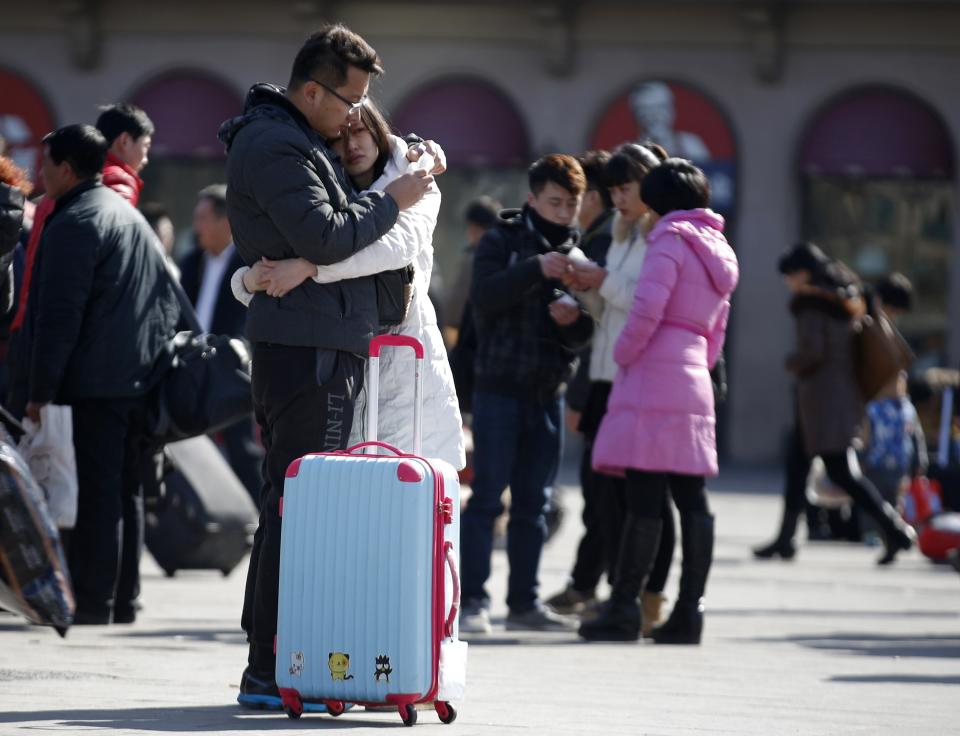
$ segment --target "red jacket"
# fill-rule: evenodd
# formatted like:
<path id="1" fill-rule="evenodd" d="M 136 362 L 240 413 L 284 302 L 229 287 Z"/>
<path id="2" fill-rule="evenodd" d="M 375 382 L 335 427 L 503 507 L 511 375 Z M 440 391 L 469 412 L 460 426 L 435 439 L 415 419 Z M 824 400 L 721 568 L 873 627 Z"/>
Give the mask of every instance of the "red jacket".
<path id="1" fill-rule="evenodd" d="M 103 170 L 103 184 L 113 190 L 136 207 L 143 185 L 143 181 L 132 168 L 109 152 Z"/>

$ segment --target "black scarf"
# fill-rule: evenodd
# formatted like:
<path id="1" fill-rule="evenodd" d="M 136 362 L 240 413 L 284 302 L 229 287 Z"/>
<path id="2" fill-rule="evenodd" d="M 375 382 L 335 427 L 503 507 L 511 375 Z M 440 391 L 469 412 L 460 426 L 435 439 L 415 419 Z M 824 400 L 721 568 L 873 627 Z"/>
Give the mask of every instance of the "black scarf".
<path id="1" fill-rule="evenodd" d="M 535 230 L 548 242 L 552 248 L 556 248 L 572 239 L 574 234 L 574 228 L 550 222 L 539 215 L 534 209 L 528 205 L 524 208 Z"/>

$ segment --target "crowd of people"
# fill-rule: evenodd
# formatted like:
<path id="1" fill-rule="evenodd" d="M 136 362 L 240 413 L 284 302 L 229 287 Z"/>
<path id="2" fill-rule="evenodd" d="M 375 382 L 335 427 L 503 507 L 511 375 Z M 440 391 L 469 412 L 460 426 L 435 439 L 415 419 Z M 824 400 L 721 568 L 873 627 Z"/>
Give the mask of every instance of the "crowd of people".
<path id="1" fill-rule="evenodd" d="M 462 427 L 467 419 L 473 435 L 472 494 L 462 517 L 462 632 L 492 632 L 488 591 L 495 524 L 510 488 L 506 551 L 509 564 L 506 629 L 578 633 L 586 641 L 633 641 L 645 636 L 660 644 L 699 644 L 703 628 L 703 601 L 712 561 L 715 530 L 704 479 L 717 474 L 716 405 L 726 386 L 717 374 L 739 268 L 702 170 L 653 142 L 627 143 L 612 151 L 544 155 L 529 166 L 527 202 L 512 210 L 484 197 L 469 207 L 470 243 L 447 307 L 456 340 L 448 353 L 429 292 L 444 159 L 442 147 L 414 135 L 396 137 L 367 93 L 370 80 L 383 72 L 379 56 L 363 39 L 342 26 L 327 26 L 310 37 L 296 55 L 287 87 L 255 84 L 240 116 L 224 122 L 218 134 L 227 149 L 226 180 L 199 191 L 192 223 L 197 248 L 173 264 L 171 216 L 156 202 L 138 206 L 154 128 L 145 111 L 122 103 L 103 109 L 95 125 L 69 124 L 43 139 L 42 198 L 34 205 L 27 174 L 0 158 L 0 303 L 5 307 L 4 402 L 14 415 L 39 422 L 49 402 L 72 406 L 79 491 L 77 526 L 63 535 L 77 600 L 76 624 L 130 623 L 136 618 L 143 535 L 142 478 L 148 401 L 166 345 L 192 309 L 203 331 L 246 338 L 252 346 L 252 416 L 217 434 L 224 453 L 260 509 L 240 619 L 250 646 L 238 700 L 250 707 L 280 707 L 274 676 L 282 497 L 285 472 L 294 459 L 310 452 L 341 450 L 363 439 L 364 357 L 373 336 L 388 331 L 421 339 L 426 352 L 423 454 L 462 469 L 467 465 Z M 796 426 L 789 456 L 783 522 L 776 538 L 755 556 L 792 558 L 811 459 L 820 456 L 828 474 L 873 520 L 885 543 L 882 565 L 913 544 L 911 532 L 894 509 L 902 478 L 919 467 L 901 440 L 918 425 L 899 380 L 868 409 L 872 439 L 863 476 L 852 454 L 866 412 L 853 377 L 850 335 L 871 305 L 857 276 L 810 244 L 799 244 L 780 260 L 797 326 L 797 345 L 786 366 L 796 378 Z M 539 593 L 539 565 L 547 533 L 546 514 L 557 473 L 564 425 L 585 437 L 581 469 L 585 529 L 567 587 L 543 601 Z M 400 447 L 412 447 L 411 355 L 386 353 L 381 364 L 379 439 Z M 661 611 L 676 541 L 673 506 L 678 510 L 682 551 L 679 592 L 665 623 Z M 890 286 L 881 307 L 893 316 L 901 294 Z M 612 588 L 609 600 L 599 601 L 596 590 L 605 574 Z M 190 304 L 178 299 L 177 279 Z"/>

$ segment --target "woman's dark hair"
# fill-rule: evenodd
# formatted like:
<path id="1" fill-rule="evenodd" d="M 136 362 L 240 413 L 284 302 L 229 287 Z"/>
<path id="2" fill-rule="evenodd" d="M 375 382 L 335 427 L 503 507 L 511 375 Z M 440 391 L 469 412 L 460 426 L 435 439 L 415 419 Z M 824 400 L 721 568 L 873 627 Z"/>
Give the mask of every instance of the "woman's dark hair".
<path id="1" fill-rule="evenodd" d="M 910 311 L 913 306 L 913 286 L 907 277 L 901 273 L 895 272 L 888 275 L 876 285 L 876 292 L 882 303 L 886 306 L 905 311 Z"/>
<path id="2" fill-rule="evenodd" d="M 151 120 L 144 110 L 132 104 L 124 103 L 103 107 L 95 125 L 105 137 L 109 146 L 124 132 L 128 133 L 133 140 L 137 140 L 146 135 L 154 135 L 154 126 Z"/>
<path id="3" fill-rule="evenodd" d="M 708 207 L 710 200 L 710 183 L 704 172 L 689 161 L 681 158 L 669 158 L 647 174 L 641 185 L 641 197 L 644 203 L 657 214 L 662 216 L 677 210 L 691 210 Z"/>
<path id="4" fill-rule="evenodd" d="M 364 126 L 370 133 L 378 151 L 378 155 L 373 168 L 375 181 L 382 174 L 392 155 L 390 135 L 390 127 L 385 117 L 372 100 L 368 99 L 360 109 L 360 120 Z M 343 127 L 344 132 L 340 137 L 350 134 L 350 125 Z M 335 139 L 328 141 L 329 145 L 340 139 Z"/>
<path id="5" fill-rule="evenodd" d="M 631 143 L 624 143 L 616 149 L 604 169 L 604 181 L 607 188 L 623 185 L 633 181 L 641 184 L 648 173 L 667 159 L 667 152 L 659 145 L 649 142 L 643 144 Z"/>
<path id="6" fill-rule="evenodd" d="M 842 262 L 832 258 L 811 242 L 803 241 L 798 243 L 783 253 L 778 261 L 778 271 L 785 276 L 805 270 L 810 273 L 810 284 L 818 286 L 835 289 L 854 288 L 859 289 L 861 284 L 859 277 L 848 267 Z"/>
<path id="7" fill-rule="evenodd" d="M 78 178 L 82 180 L 90 179 L 99 174 L 104 166 L 108 148 L 108 144 L 103 134 L 96 128 L 90 125 L 74 124 L 59 129 L 42 138 L 42 143 L 48 148 L 51 160 L 58 165 L 67 161 Z"/>
<path id="8" fill-rule="evenodd" d="M 292 89 L 297 89 L 310 80 L 320 81 L 333 87 L 341 86 L 346 82 L 348 69 L 351 65 L 376 77 L 384 73 L 378 53 L 361 37 L 341 24 L 331 24 L 323 27 L 308 38 L 298 52 L 294 61 L 288 86 Z"/>

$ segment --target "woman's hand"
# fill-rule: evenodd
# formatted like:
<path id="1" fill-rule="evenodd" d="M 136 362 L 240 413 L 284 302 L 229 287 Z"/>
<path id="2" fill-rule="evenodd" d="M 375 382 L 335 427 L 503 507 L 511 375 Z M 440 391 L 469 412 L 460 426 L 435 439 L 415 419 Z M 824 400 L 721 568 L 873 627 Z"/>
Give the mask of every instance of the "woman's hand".
<path id="1" fill-rule="evenodd" d="M 428 140 L 413 145 L 409 147 L 406 155 L 407 160 L 411 162 L 416 162 L 425 153 L 430 154 L 434 162 L 434 166 L 428 173 L 434 176 L 444 173 L 446 169 L 446 160 L 445 153 L 439 144 L 432 140 Z"/>
<path id="2" fill-rule="evenodd" d="M 264 257 L 245 272 L 242 278 L 244 288 L 251 294 L 265 289 L 264 278 L 271 268 Z"/>
<path id="3" fill-rule="evenodd" d="M 313 264 L 301 258 L 276 261 L 264 260 L 265 274 L 262 278 L 262 284 L 269 296 L 279 298 L 284 296 L 308 279 L 315 276 L 317 267 Z"/>
<path id="4" fill-rule="evenodd" d="M 571 263 L 574 288 L 583 291 L 590 289 L 599 289 L 608 274 L 606 269 L 591 261 L 577 261 Z"/>

